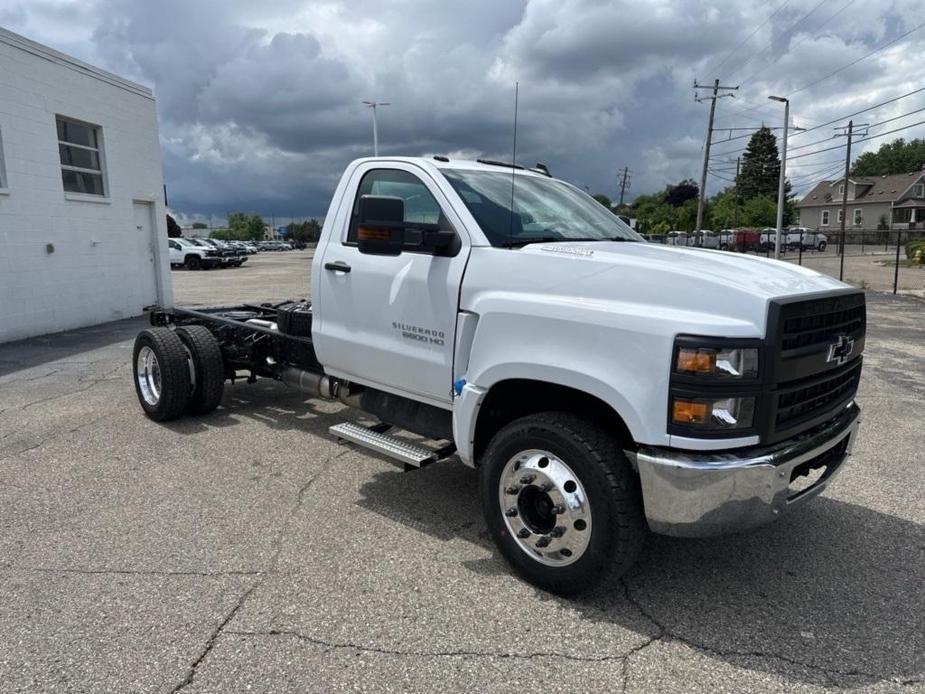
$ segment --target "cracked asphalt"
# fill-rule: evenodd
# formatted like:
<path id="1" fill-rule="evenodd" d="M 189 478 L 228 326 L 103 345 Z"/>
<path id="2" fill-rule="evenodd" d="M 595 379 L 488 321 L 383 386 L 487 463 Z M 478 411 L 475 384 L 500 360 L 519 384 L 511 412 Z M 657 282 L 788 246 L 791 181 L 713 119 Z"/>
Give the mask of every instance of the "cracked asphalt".
<path id="1" fill-rule="evenodd" d="M 326 427 L 358 416 L 269 383 L 228 385 L 221 408 L 211 415 L 160 425 L 145 419 L 136 402 L 130 374 L 130 343 L 144 321 L 131 320 L 0 346 L 0 692 L 506 692 L 524 690 L 591 692 L 814 692 L 844 689 L 856 692 L 925 692 L 925 481 L 921 462 L 925 373 L 922 300 L 869 293 L 869 334 L 860 396 L 864 421 L 853 459 L 824 496 L 773 525 L 745 534 L 703 541 L 651 537 L 637 566 L 619 582 L 576 600 L 555 598 L 513 578 L 487 538 L 476 499 L 477 474 L 454 460 L 405 474 L 384 458 L 335 443 Z M 279 254 L 227 273 L 174 274 L 180 301 L 196 301 L 196 286 L 211 281 L 209 292 L 235 297 L 234 286 L 257 286 L 264 266 L 296 288 L 305 285 L 305 254 Z M 299 293 L 284 282 L 272 291 Z"/>

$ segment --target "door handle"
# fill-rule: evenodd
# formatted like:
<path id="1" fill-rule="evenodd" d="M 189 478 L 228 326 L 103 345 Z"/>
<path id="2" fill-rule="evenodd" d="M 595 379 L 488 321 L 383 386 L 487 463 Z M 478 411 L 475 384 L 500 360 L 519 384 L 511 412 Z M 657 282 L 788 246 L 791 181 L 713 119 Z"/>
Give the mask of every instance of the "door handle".
<path id="1" fill-rule="evenodd" d="M 325 263 L 324 268 L 327 270 L 331 271 L 348 273 L 351 271 L 351 267 L 347 264 L 341 261 L 335 262 L 329 262 Z"/>

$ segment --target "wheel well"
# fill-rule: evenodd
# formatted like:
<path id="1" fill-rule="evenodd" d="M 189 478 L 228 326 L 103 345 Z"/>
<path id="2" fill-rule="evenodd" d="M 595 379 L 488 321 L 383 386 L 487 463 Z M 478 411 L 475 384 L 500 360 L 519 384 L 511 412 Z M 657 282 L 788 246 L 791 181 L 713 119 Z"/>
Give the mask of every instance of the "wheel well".
<path id="1" fill-rule="evenodd" d="M 631 434 L 623 419 L 610 405 L 593 395 L 571 387 L 526 379 L 512 379 L 495 384 L 483 400 L 477 419 L 474 446 L 474 459 L 478 460 L 496 433 L 509 422 L 527 415 L 547 411 L 568 411 L 582 416 L 598 424 L 615 435 L 621 446 L 628 448 L 635 446 Z"/>

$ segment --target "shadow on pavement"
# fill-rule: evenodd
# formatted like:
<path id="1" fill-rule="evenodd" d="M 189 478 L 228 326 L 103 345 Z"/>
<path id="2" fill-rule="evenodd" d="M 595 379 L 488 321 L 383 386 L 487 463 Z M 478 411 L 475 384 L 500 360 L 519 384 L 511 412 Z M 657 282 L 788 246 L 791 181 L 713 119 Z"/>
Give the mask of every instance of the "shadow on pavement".
<path id="1" fill-rule="evenodd" d="M 822 497 L 775 524 L 744 534 L 704 540 L 684 540 L 651 535 L 637 565 L 616 585 L 607 586 L 583 597 L 566 601 L 586 618 L 638 631 L 638 619 L 627 621 L 626 600 L 657 625 L 666 640 L 682 641 L 705 652 L 705 656 L 808 683 L 862 686 L 881 680 L 901 682 L 918 681 L 925 669 L 925 602 L 925 527 L 856 505 Z M 483 547 L 493 547 L 482 522 L 477 495 L 477 472 L 457 463 L 444 463 L 409 473 L 382 472 L 361 487 L 361 506 L 440 540 L 462 538 Z M 490 575 L 509 573 L 506 565 L 496 552 L 491 559 L 463 562 L 473 572 Z"/>
<path id="2" fill-rule="evenodd" d="M 133 340 L 138 332 L 148 326 L 147 316 L 139 316 L 109 323 L 0 344 L 0 376 L 5 376 L 27 368 L 32 368 L 53 361 L 69 359 L 84 353 L 100 349 L 120 342 Z M 131 358 L 131 346 L 127 353 Z"/>

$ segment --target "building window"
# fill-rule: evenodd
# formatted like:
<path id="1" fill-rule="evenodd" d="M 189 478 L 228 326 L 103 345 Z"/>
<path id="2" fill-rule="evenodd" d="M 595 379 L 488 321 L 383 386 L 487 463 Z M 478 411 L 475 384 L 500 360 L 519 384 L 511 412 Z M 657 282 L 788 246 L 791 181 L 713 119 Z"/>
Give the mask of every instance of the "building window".
<path id="1" fill-rule="evenodd" d="M 844 192 L 844 184 L 840 184 L 838 190 L 838 194 L 839 196 L 843 196 Z"/>
<path id="2" fill-rule="evenodd" d="M 907 223 L 911 222 L 912 218 L 912 208 L 895 208 L 893 211 L 893 223 Z"/>
<path id="3" fill-rule="evenodd" d="M 837 224 L 839 224 L 840 225 L 843 221 L 843 211 L 840 207 L 837 211 Z"/>
<path id="4" fill-rule="evenodd" d="M 853 210 L 853 224 L 856 226 L 861 226 L 863 219 L 863 211 L 860 207 Z"/>
<path id="5" fill-rule="evenodd" d="M 71 120 L 58 116 L 57 121 L 57 130 L 63 185 L 65 192 L 104 196 L 105 192 L 101 152 L 100 127 Z"/>
<path id="6" fill-rule="evenodd" d="M 925 184 L 921 183 L 916 183 L 913 188 L 913 197 L 920 198 L 925 197 Z"/>
<path id="7" fill-rule="evenodd" d="M 821 226 L 828 226 L 830 222 L 830 210 L 823 210 L 821 213 Z"/>

